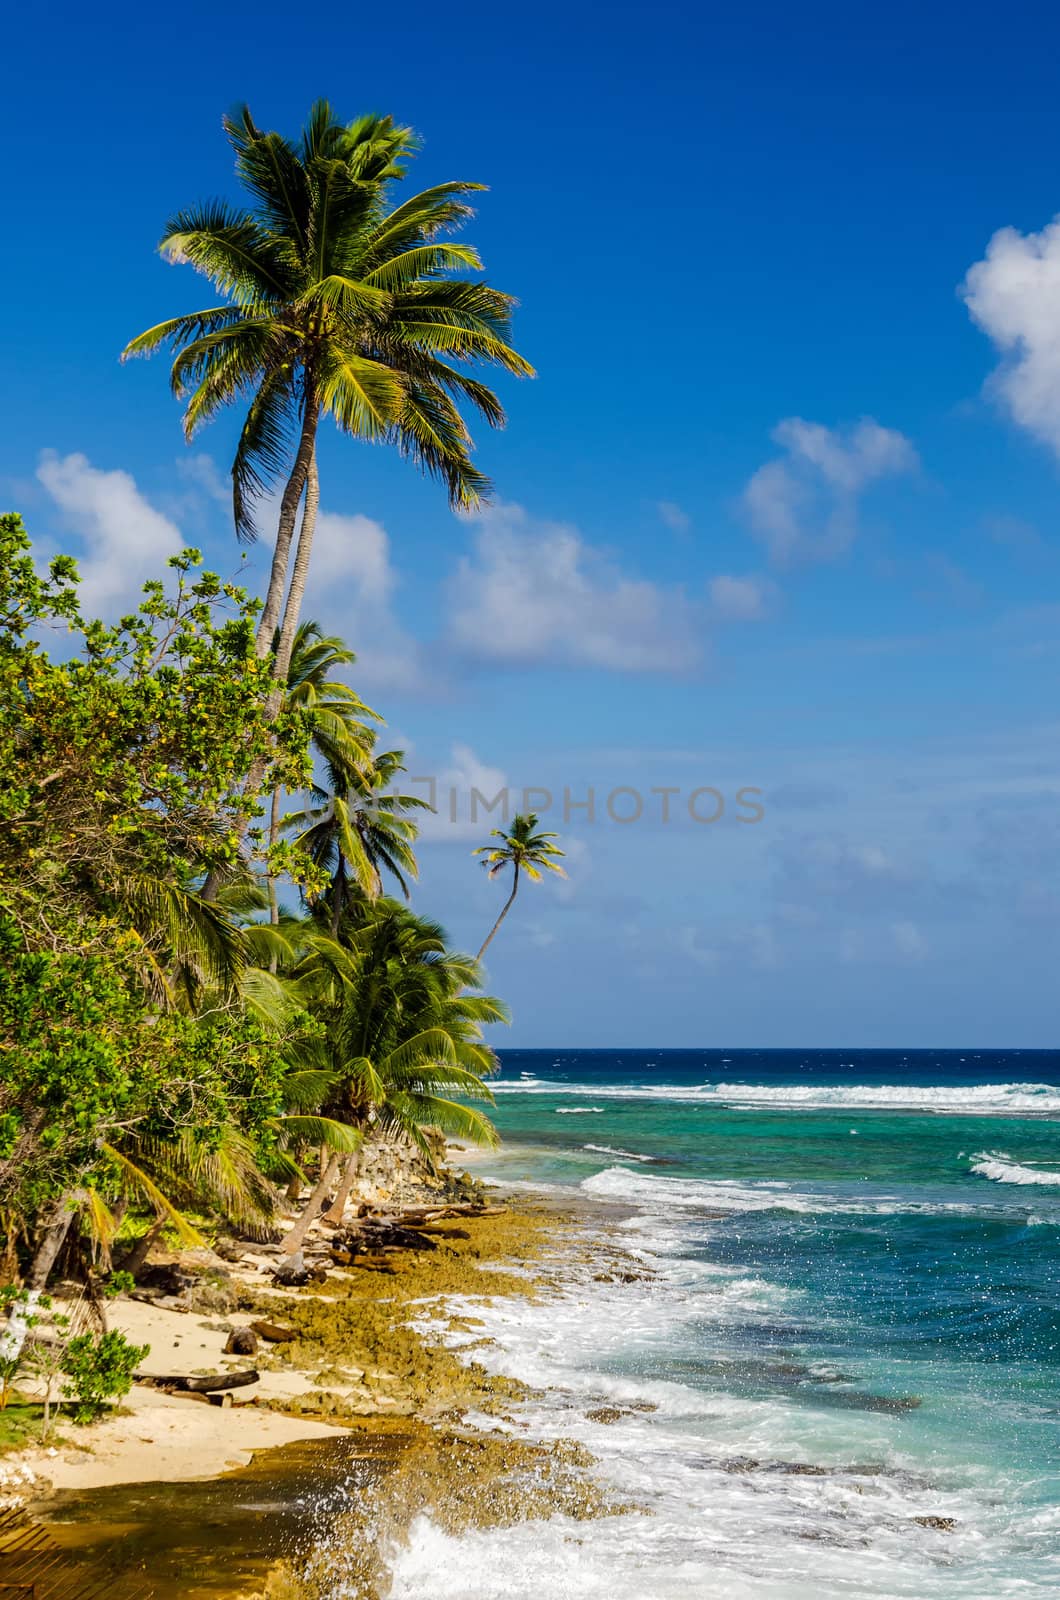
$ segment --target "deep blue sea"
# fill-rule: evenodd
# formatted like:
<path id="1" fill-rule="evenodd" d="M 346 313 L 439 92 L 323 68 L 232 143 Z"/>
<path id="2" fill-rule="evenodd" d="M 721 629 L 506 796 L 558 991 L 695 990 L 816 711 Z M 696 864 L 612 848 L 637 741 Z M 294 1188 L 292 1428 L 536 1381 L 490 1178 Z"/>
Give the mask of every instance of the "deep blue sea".
<path id="1" fill-rule="evenodd" d="M 553 1522 L 448 1539 L 426 1521 L 396 1564 L 392 1600 L 700 1600 L 881 1600 L 992 1600 L 1060 1596 L 1060 1054 L 1024 1051 L 504 1051 L 495 1112 L 505 1147 L 475 1168 L 495 1180 L 618 1203 L 618 1237 L 652 1275 L 624 1283 L 605 1254 L 540 1303 L 508 1301 L 481 1310 L 495 1366 L 549 1389 L 549 1399 L 527 1404 L 516 1425 L 534 1437 L 578 1437 L 599 1457 L 601 1473 L 647 1510 L 598 1523 Z"/>

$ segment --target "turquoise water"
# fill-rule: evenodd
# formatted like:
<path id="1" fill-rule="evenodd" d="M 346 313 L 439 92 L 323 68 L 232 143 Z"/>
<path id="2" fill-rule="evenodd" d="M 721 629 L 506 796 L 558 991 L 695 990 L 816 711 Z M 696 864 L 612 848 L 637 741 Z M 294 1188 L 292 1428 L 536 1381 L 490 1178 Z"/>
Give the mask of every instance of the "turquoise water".
<path id="1" fill-rule="evenodd" d="M 496 1119 L 507 1144 L 485 1167 L 494 1179 L 622 1203 L 621 1238 L 653 1275 L 626 1285 L 588 1271 L 550 1304 L 487 1312 L 497 1367 L 559 1391 L 520 1420 L 539 1437 L 582 1437 L 618 1488 L 639 1495 L 652 1513 L 586 1532 L 511 1530 L 446 1542 L 427 1522 L 396 1568 L 394 1597 L 608 1596 L 610 1600 L 704 1596 L 790 1600 L 826 1595 L 961 1600 L 1060 1595 L 1060 1057 L 1045 1052 L 504 1052 Z M 600 1404 L 654 1406 L 600 1422 Z"/>

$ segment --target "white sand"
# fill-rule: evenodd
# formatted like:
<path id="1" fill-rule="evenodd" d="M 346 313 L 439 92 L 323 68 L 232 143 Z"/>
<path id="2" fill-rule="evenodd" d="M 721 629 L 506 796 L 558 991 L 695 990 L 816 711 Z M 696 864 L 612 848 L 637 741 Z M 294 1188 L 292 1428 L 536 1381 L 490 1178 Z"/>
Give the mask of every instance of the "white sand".
<path id="1" fill-rule="evenodd" d="M 334 1436 L 343 1430 L 311 1419 L 285 1416 L 245 1402 L 255 1396 L 278 1398 L 300 1394 L 315 1386 L 303 1372 L 265 1371 L 259 1383 L 233 1392 L 234 1405 L 224 1407 L 136 1386 L 121 1404 L 121 1413 L 84 1428 L 59 1417 L 55 1426 L 66 1442 L 51 1449 L 35 1449 L 7 1458 L 9 1465 L 27 1469 L 56 1488 L 84 1488 L 132 1482 L 173 1481 L 207 1477 L 250 1463 L 254 1451 L 306 1439 Z M 156 1374 L 243 1369 L 253 1365 L 253 1358 L 222 1355 L 228 1332 L 207 1325 L 221 1319 L 168 1310 L 132 1300 L 120 1300 L 109 1308 L 109 1324 L 135 1342 L 152 1346 L 139 1370 Z M 248 1325 L 250 1316 L 237 1314 L 222 1319 L 234 1327 Z"/>

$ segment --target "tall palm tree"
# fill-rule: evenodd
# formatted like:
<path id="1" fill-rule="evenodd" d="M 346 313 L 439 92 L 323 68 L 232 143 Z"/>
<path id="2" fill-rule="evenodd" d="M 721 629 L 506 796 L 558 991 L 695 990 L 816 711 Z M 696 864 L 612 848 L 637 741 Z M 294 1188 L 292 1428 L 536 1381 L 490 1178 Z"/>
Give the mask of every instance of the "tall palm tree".
<path id="1" fill-rule="evenodd" d="M 458 273 L 482 269 L 477 251 L 446 236 L 472 215 L 466 197 L 484 186 L 464 181 L 443 182 L 394 206 L 393 188 L 417 147 L 412 132 L 388 117 L 368 116 L 343 127 L 326 101 L 315 102 L 298 143 L 258 128 L 245 105 L 224 120 L 236 157 L 236 172 L 253 203 L 242 209 L 217 201 L 177 213 L 166 226 L 160 250 L 170 259 L 190 263 L 216 286 L 221 300 L 211 307 L 163 321 L 132 340 L 123 356 L 148 354 L 167 344 L 175 350 L 170 382 L 176 395 L 187 402 L 184 423 L 187 436 L 235 401 L 250 402 L 232 466 L 235 524 L 241 538 L 254 538 L 254 502 L 284 478 L 273 563 L 257 641 L 259 657 L 267 656 L 279 626 L 276 676 L 285 682 L 308 570 L 319 494 L 315 444 L 320 416 L 331 415 L 341 431 L 364 440 L 392 443 L 423 470 L 444 480 L 453 506 L 474 507 L 490 486 L 470 460 L 472 441 L 459 405 L 466 401 L 494 428 L 505 422 L 497 395 L 465 369 L 479 363 L 531 377 L 534 369 L 509 343 L 513 297 Z M 299 505 L 304 516 L 286 606 L 283 602 Z"/>
<path id="2" fill-rule="evenodd" d="M 537 832 L 538 818 L 536 814 L 514 816 L 510 830 L 492 829 L 490 837 L 501 841 L 498 845 L 485 844 L 471 853 L 482 858 L 491 880 L 509 865 L 514 869 L 511 892 L 476 957 L 479 962 L 514 903 L 523 873 L 532 881 L 540 881 L 544 870 L 566 877 L 566 872 L 557 862 L 565 853 L 552 842 L 558 836 L 551 832 Z"/>
<path id="3" fill-rule="evenodd" d="M 394 878 L 406 900 L 410 897 L 408 879 L 419 876 L 414 846 L 419 830 L 410 813 L 431 807 L 424 798 L 396 792 L 392 786 L 405 770 L 401 750 L 376 753 L 359 766 L 340 758 L 327 761 L 328 788 L 316 784 L 311 792 L 312 805 L 305 811 L 288 815 L 280 826 L 294 833 L 297 842 L 315 864 L 331 872 L 331 883 L 327 897 L 333 935 L 352 899 L 359 895 L 372 900 L 382 895 L 384 871 Z"/>

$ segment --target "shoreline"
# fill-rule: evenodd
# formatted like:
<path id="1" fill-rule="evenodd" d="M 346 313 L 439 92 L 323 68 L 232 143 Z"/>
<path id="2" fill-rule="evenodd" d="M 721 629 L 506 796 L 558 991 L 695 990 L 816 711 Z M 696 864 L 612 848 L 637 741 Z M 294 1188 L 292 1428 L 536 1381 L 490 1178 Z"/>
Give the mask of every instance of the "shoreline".
<path id="1" fill-rule="evenodd" d="M 230 1272 L 242 1305 L 224 1315 L 175 1310 L 123 1298 L 109 1308 L 109 1325 L 152 1347 L 140 1370 L 155 1374 L 255 1367 L 261 1372 L 254 1399 L 214 1404 L 136 1386 L 117 1414 L 82 1432 L 58 1422 L 62 1442 L 0 1458 L 0 1495 L 6 1470 L 9 1493 L 67 1542 L 71 1507 L 79 1524 L 90 1524 L 93 1502 L 111 1506 L 107 1491 L 127 1487 L 139 1499 L 164 1496 L 168 1486 L 241 1483 L 244 1473 L 282 1472 L 311 1449 L 376 1461 L 385 1481 L 371 1504 L 374 1523 L 390 1526 L 436 1495 L 454 1514 L 473 1462 L 476 1491 L 464 1511 L 470 1521 L 503 1517 L 512 1510 L 508 1491 L 494 1501 L 490 1487 L 516 1473 L 538 1486 L 522 1508 L 562 1508 L 572 1515 L 600 1515 L 606 1498 L 585 1472 L 592 1459 L 579 1450 L 529 1444 L 516 1436 L 509 1408 L 534 1390 L 491 1373 L 473 1357 L 476 1318 L 450 1303 L 473 1297 L 537 1297 L 566 1279 L 575 1263 L 588 1261 L 625 1208 L 578 1206 L 498 1188 L 490 1194 L 505 1210 L 458 1218 L 438 1235 L 437 1248 L 397 1255 L 393 1274 L 336 1270 L 323 1285 L 279 1291 L 261 1279 L 254 1250 Z M 222 1354 L 229 1332 L 264 1316 L 296 1328 L 300 1337 L 287 1345 L 263 1346 L 252 1360 Z M 465 1337 L 459 1347 L 436 1327 L 423 1327 L 424 1313 Z M 246 1588 L 201 1590 L 212 1594 L 248 1595 Z M 283 1581 L 301 1593 L 292 1568 Z M 16 1478 L 28 1469 L 32 1483 Z"/>

